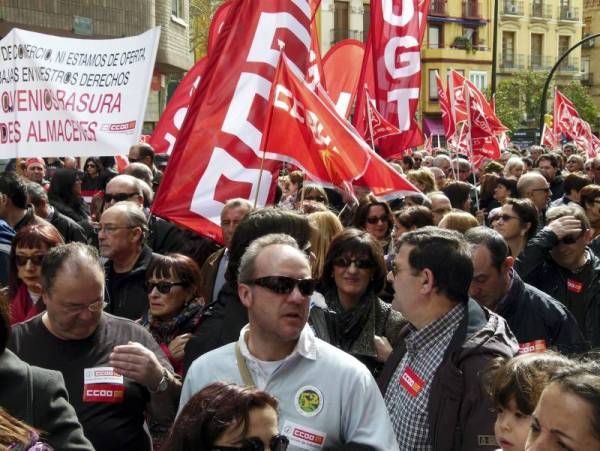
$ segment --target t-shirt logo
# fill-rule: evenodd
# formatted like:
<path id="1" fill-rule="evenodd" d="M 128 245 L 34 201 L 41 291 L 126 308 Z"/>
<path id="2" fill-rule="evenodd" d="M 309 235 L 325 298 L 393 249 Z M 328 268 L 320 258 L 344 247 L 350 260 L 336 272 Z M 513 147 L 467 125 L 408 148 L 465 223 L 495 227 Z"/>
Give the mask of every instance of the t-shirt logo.
<path id="1" fill-rule="evenodd" d="M 301 415 L 309 417 L 315 416 L 322 410 L 323 404 L 323 396 L 320 390 L 313 386 L 304 386 L 297 391 L 295 397 L 296 402 L 295 402 L 297 410 Z"/>
<path id="2" fill-rule="evenodd" d="M 410 367 L 406 367 L 400 378 L 399 383 L 411 396 L 416 397 L 420 392 L 425 384 L 425 383 Z"/>
<path id="3" fill-rule="evenodd" d="M 583 287 L 583 283 L 573 279 L 568 279 L 567 281 L 567 285 L 568 291 L 578 294 L 582 292 Z"/>
<path id="4" fill-rule="evenodd" d="M 83 401 L 90 403 L 122 403 L 124 399 L 124 393 L 125 389 L 123 376 L 115 371 L 113 367 L 96 367 L 94 368 L 88 368 L 84 369 L 84 378 Z"/>
<path id="5" fill-rule="evenodd" d="M 541 352 L 545 352 L 547 348 L 545 340 L 541 339 L 523 343 L 519 343 L 519 354 L 523 354 Z"/>

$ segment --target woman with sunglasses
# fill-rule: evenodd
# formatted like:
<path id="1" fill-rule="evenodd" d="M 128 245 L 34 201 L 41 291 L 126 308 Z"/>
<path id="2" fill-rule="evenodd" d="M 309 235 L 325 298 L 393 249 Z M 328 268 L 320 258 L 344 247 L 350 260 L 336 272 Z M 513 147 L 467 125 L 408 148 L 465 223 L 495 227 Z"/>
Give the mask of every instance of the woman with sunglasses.
<path id="1" fill-rule="evenodd" d="M 277 451 L 287 451 L 289 440 L 278 432 L 278 402 L 274 397 L 263 391 L 220 382 L 216 382 L 205 387 L 187 402 L 174 424 L 169 438 L 160 450 L 165 451 Z"/>
<path id="2" fill-rule="evenodd" d="M 201 281 L 200 269 L 194 260 L 182 254 L 172 254 L 164 255 L 155 254 L 148 266 L 146 272 L 146 284 L 148 293 L 149 309 L 147 314 L 141 320 L 141 324 L 145 326 L 153 336 L 172 365 L 176 373 L 183 375 L 183 360 L 185 346 L 193 333 L 198 329 L 202 318 L 204 300 L 198 297 L 200 291 Z"/>
<path id="3" fill-rule="evenodd" d="M 516 259 L 525 247 L 530 238 L 534 236 L 537 231 L 538 221 L 538 213 L 536 208 L 532 201 L 528 199 L 518 199 L 508 198 L 498 214 L 495 215 L 491 225 L 495 230 L 501 234 L 508 244 L 513 257 Z"/>
<path id="4" fill-rule="evenodd" d="M 381 247 L 371 234 L 354 228 L 349 228 L 340 233 L 333 239 L 326 257 L 321 280 L 325 300 L 329 308 L 335 312 L 335 330 L 330 335 L 333 344 L 352 355 L 364 363 L 374 375 L 378 374 L 392 350 L 392 346 L 396 344 L 401 327 L 406 323 L 401 314 L 391 309 L 390 305 L 383 302 L 378 296 L 384 285 L 387 272 Z"/>
<path id="5" fill-rule="evenodd" d="M 377 200 L 370 194 L 358 207 L 354 216 L 353 227 L 364 230 L 374 237 L 380 244 L 385 254 L 391 253 L 392 247 L 392 242 L 391 237 L 393 226 L 393 216 L 392 211 L 387 202 Z"/>
<path id="6" fill-rule="evenodd" d="M 50 249 L 64 243 L 63 239 L 57 229 L 49 223 L 43 220 L 43 223 L 34 224 L 21 228 L 13 238 L 9 261 L 8 293 L 10 301 L 10 319 L 11 325 L 25 321 L 46 309 L 41 297 L 41 266 L 43 258 Z"/>

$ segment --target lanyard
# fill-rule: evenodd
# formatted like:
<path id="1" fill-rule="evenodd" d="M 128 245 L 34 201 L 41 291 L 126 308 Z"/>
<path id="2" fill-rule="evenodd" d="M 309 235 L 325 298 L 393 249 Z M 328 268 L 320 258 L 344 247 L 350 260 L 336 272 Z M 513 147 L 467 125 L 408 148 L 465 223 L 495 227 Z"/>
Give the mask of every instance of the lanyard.
<path id="1" fill-rule="evenodd" d="M 236 342 L 235 346 L 235 350 L 238 369 L 243 382 L 247 387 L 251 388 L 255 388 L 255 385 L 249 370 L 247 366 L 244 358 L 241 353 L 240 349 L 239 342 Z"/>

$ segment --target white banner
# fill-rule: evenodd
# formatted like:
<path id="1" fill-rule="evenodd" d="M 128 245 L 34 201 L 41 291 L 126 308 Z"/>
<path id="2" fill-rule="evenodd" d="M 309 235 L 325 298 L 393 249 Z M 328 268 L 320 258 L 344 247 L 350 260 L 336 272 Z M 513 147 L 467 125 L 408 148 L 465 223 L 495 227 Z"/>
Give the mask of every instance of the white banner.
<path id="1" fill-rule="evenodd" d="M 139 35 L 120 39 L 95 40 L 60 37 L 14 29 L 0 41 L 0 158 L 27 157 L 35 156 L 46 157 L 126 154 L 130 146 L 139 141 L 160 35 L 160 26 Z"/>

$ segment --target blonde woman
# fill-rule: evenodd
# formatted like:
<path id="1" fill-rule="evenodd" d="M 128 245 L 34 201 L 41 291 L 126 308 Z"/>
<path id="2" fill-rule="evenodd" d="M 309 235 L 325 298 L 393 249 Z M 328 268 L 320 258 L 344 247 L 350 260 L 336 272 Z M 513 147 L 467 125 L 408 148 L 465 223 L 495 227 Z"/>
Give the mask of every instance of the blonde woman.
<path id="1" fill-rule="evenodd" d="M 336 235 L 343 231 L 343 226 L 337 216 L 330 211 L 318 211 L 308 215 L 308 219 L 311 226 L 311 249 L 315 256 L 315 260 L 312 266 L 312 277 L 318 279 L 321 277 L 326 255 L 331 242 Z"/>
<path id="2" fill-rule="evenodd" d="M 407 175 L 407 179 L 414 185 L 424 194 L 426 194 L 430 192 L 437 191 L 437 187 L 435 178 L 433 173 L 429 169 L 423 168 L 416 170 L 410 170 Z"/>

